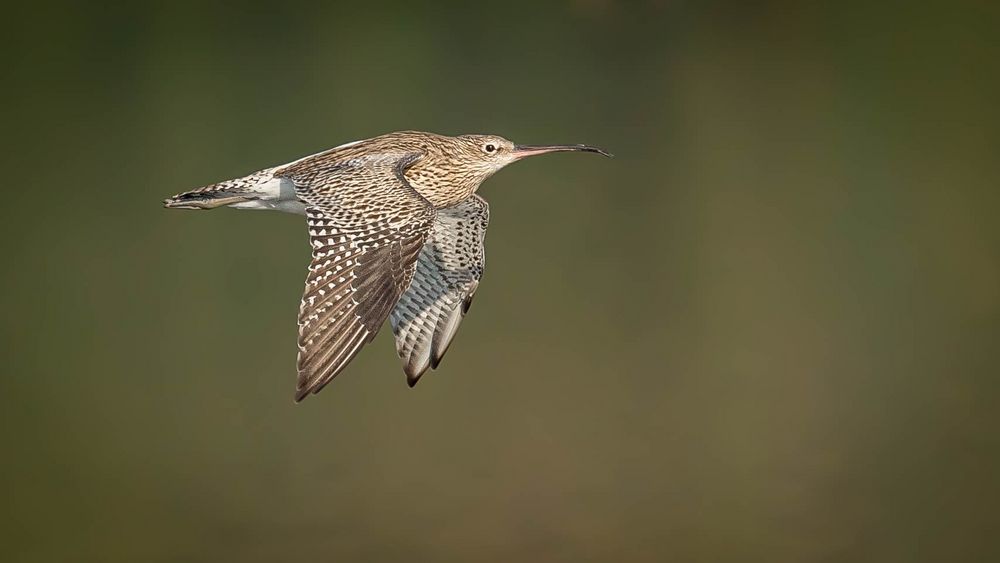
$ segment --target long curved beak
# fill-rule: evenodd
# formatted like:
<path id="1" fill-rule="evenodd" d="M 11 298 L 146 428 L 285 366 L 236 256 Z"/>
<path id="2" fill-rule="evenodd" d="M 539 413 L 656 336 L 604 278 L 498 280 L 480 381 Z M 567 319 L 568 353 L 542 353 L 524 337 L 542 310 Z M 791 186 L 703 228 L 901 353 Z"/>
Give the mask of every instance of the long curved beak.
<path id="1" fill-rule="evenodd" d="M 513 155 L 518 159 L 526 157 L 555 152 L 590 152 L 600 154 L 606 157 L 614 156 L 600 148 L 586 145 L 578 144 L 576 145 L 515 145 Z"/>

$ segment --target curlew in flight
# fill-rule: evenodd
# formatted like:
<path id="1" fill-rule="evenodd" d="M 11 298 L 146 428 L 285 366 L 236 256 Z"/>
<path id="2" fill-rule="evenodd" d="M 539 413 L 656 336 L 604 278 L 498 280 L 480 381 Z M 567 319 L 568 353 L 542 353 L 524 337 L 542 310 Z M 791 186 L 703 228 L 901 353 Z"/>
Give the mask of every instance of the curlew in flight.
<path id="1" fill-rule="evenodd" d="M 373 339 L 386 318 L 390 320 L 409 385 L 414 386 L 426 369 L 437 368 L 470 304 L 482 275 L 485 261 L 483 243 L 489 217 L 487 201 L 475 194 L 481 183 L 503 167 L 525 157 L 559 151 L 585 151 L 611 156 L 601 149 L 584 145 L 523 146 L 494 135 L 464 135 L 453 137 L 407 130 L 353 142 L 286 164 L 182 193 L 163 202 L 167 208 L 208 209 L 225 206 L 241 209 L 276 210 L 306 215 L 313 255 L 299 312 L 297 401 L 323 388 Z"/>

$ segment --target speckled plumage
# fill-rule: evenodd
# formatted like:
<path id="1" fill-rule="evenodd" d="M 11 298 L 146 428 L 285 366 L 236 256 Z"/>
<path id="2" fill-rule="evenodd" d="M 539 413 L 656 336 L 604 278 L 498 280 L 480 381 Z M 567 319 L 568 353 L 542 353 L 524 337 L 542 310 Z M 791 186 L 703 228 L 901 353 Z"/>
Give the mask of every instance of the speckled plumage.
<path id="1" fill-rule="evenodd" d="M 486 201 L 476 194 L 457 204 L 438 211 L 428 239 L 424 245 L 417 260 L 415 274 L 408 288 L 399 300 L 391 313 L 390 319 L 396 338 L 397 351 L 403 361 L 408 382 L 412 386 L 429 367 L 436 368 L 447 349 L 463 317 L 468 310 L 485 267 L 484 239 L 489 220 L 489 207 Z"/>
<path id="2" fill-rule="evenodd" d="M 411 387 L 428 368 L 437 368 L 474 296 L 485 266 L 483 243 L 489 219 L 488 203 L 474 193 L 480 184 L 499 169 L 523 157 L 555 151 L 605 152 L 584 145 L 518 146 L 498 136 L 481 135 L 445 136 L 408 130 L 350 143 L 286 164 L 177 195 L 164 203 L 171 208 L 208 209 L 223 206 L 284 211 L 306 215 L 313 255 L 299 312 L 298 400 L 323 388 L 373 339 L 386 319 L 390 317 L 399 353 Z"/>

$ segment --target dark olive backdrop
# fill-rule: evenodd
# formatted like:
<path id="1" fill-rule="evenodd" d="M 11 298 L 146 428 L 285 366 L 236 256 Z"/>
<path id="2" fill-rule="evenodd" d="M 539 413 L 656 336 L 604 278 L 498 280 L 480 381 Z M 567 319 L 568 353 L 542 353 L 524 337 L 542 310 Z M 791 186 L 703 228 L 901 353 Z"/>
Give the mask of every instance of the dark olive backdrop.
<path id="1" fill-rule="evenodd" d="M 643 2 L 565 1 L 436 3 L 131 7 L 26 3 L 5 9 L 3 88 L 2 322 L 0 559 L 6 562 L 317 561 L 973 561 L 997 554 L 1000 292 L 996 9 L 955 3 Z M 446 133 L 491 132 L 525 143 L 593 143 L 618 156 L 554 155 L 515 165 L 486 183 L 481 192 L 492 204 L 488 268 L 475 304 L 441 369 L 408 390 L 387 330 L 324 393 L 293 405 L 296 313 L 309 252 L 302 218 L 277 213 L 164 211 L 165 196 L 382 132 L 413 128 Z"/>

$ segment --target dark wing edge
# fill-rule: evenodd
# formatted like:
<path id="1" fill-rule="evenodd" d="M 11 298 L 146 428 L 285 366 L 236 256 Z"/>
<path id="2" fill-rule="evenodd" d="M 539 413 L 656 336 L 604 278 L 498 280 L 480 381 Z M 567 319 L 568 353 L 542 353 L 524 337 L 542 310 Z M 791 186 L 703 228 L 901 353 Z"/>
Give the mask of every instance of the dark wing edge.
<path id="1" fill-rule="evenodd" d="M 298 197 L 305 202 L 312 256 L 299 314 L 297 401 L 319 391 L 339 374 L 367 343 L 372 341 L 413 276 L 417 259 L 434 221 L 435 209 L 407 183 L 402 172 L 421 155 L 415 154 L 363 158 L 283 172 L 295 182 Z"/>
<path id="2" fill-rule="evenodd" d="M 436 369 L 446 352 L 471 304 L 485 267 L 484 240 L 489 220 L 489 205 L 482 197 L 474 195 L 458 204 L 438 210 L 430 235 L 420 251 L 412 281 L 390 315 L 398 353 L 402 361 L 408 384 L 412 387 L 428 369 Z"/>

